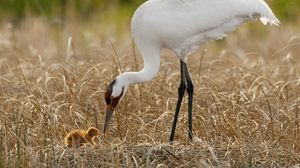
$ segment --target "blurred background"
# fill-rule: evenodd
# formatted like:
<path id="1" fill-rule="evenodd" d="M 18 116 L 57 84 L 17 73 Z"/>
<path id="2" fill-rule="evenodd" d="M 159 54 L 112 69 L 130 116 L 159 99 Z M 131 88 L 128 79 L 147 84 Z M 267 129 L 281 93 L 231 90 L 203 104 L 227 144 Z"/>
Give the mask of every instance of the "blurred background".
<path id="1" fill-rule="evenodd" d="M 31 43 L 37 42 L 34 46 L 38 47 L 41 39 L 34 39 L 43 36 L 51 38 L 51 40 L 56 42 L 60 46 L 65 45 L 69 37 L 73 37 L 73 43 L 78 46 L 86 45 L 86 43 L 92 43 L 91 38 L 97 38 L 97 42 L 104 43 L 108 41 L 124 44 L 124 38 L 127 44 L 131 42 L 130 29 L 130 24 L 131 18 L 136 8 L 146 0 L 0 0 L 0 30 L 5 33 L 9 28 L 9 32 L 13 32 L 14 32 L 10 37 L 17 36 L 15 30 L 20 30 L 20 34 L 25 35 L 24 40 L 32 37 Z M 283 26 L 287 26 L 291 33 L 288 36 L 294 36 L 300 21 L 299 12 L 300 14 L 300 0 L 265 0 L 271 7 L 275 14 L 281 20 Z M 263 28 L 260 23 L 256 22 L 256 24 L 247 24 L 247 30 L 251 35 L 251 37 L 260 37 L 268 33 L 268 29 Z M 11 28 L 16 29 L 12 31 Z"/>
<path id="2" fill-rule="evenodd" d="M 2 23 L 6 21 L 12 21 L 14 25 L 18 25 L 21 21 L 29 16 L 34 16 L 41 17 L 49 22 L 58 23 L 64 22 L 72 17 L 80 20 L 86 22 L 96 19 L 100 22 L 108 21 L 118 24 L 126 23 L 131 17 L 135 9 L 146 0 L 0 0 L 0 20 Z M 300 0 L 265 0 L 271 7 L 279 18 L 281 20 L 293 22 L 298 21 L 298 17 L 300 10 Z"/>

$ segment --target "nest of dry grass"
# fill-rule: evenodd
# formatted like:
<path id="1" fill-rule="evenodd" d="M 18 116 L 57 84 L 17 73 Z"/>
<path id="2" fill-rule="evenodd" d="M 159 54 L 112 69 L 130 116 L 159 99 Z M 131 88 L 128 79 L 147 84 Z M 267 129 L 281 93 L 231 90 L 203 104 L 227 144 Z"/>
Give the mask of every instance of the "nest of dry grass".
<path id="1" fill-rule="evenodd" d="M 0 28 L 0 55 L 0 167 L 171 167 L 296 167 L 300 160 L 300 116 L 299 112 L 300 102 L 299 46 L 300 41 L 299 37 L 290 35 L 284 28 L 271 30 L 265 37 L 250 36 L 250 32 L 244 28 L 229 37 L 222 44 L 216 43 L 204 46 L 209 50 L 200 63 L 201 51 L 189 57 L 189 67 L 195 87 L 193 126 L 195 138 L 193 142 L 189 142 L 187 136 L 187 112 L 186 99 L 182 107 L 174 144 L 167 143 L 177 96 L 179 74 L 178 60 L 168 51 L 163 52 L 160 72 L 154 80 L 148 83 L 131 86 L 115 113 L 108 138 L 99 140 L 98 145 L 72 149 L 64 148 L 63 138 L 70 129 L 79 128 L 85 129 L 92 126 L 102 129 L 104 118 L 104 103 L 103 94 L 109 82 L 122 71 L 136 70 L 142 68 L 142 59 L 133 50 L 130 40 L 117 41 L 113 46 L 102 38 L 101 32 L 84 32 L 78 36 L 79 28 L 67 30 L 72 39 L 64 33 L 60 33 L 38 21 L 33 21 L 19 29 L 14 29 L 9 26 Z"/>
<path id="2" fill-rule="evenodd" d="M 60 166 L 67 167 L 238 167 L 242 166 L 263 167 L 278 167 L 297 166 L 297 153 L 291 153 L 288 150 L 280 148 L 276 145 L 258 144 L 255 147 L 253 143 L 251 148 L 246 146 L 238 146 L 230 144 L 230 148 L 226 147 L 227 144 L 222 144 L 219 146 L 210 146 L 201 142 L 195 142 L 188 144 L 136 144 L 132 145 L 123 143 L 117 144 L 102 145 L 95 147 L 88 146 L 78 149 L 71 149 L 65 148 L 57 151 L 51 158 L 49 167 L 56 167 Z M 35 162 L 39 165 L 33 165 L 39 167 L 41 163 Z"/>

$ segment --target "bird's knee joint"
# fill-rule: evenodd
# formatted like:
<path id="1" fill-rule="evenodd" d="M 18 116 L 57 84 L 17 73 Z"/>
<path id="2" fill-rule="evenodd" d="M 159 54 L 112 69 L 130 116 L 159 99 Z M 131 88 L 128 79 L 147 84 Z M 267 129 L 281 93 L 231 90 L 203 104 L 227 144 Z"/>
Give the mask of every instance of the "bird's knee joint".
<path id="1" fill-rule="evenodd" d="M 184 92 L 185 91 L 187 87 L 186 88 L 186 84 L 182 83 L 181 83 L 178 88 L 178 92 Z"/>
<path id="2" fill-rule="evenodd" d="M 187 87 L 187 91 L 189 92 L 193 92 L 194 88 L 194 85 L 191 83 L 189 83 Z"/>

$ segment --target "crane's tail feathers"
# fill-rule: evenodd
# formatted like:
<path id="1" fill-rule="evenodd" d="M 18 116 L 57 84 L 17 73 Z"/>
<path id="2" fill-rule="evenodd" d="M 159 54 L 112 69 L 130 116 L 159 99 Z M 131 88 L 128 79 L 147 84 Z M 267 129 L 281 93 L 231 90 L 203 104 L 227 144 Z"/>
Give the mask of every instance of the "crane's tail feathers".
<path id="1" fill-rule="evenodd" d="M 280 21 L 276 17 L 270 8 L 266 3 L 264 0 L 251 0 L 251 2 L 256 3 L 258 12 L 260 14 L 259 18 L 261 22 L 265 25 L 267 25 L 267 24 L 279 26 L 280 25 Z"/>
<path id="2" fill-rule="evenodd" d="M 272 25 L 279 26 L 281 24 L 279 20 L 274 16 L 272 18 L 266 17 L 262 16 L 264 17 L 260 17 L 260 21 L 265 25 L 269 24 Z"/>

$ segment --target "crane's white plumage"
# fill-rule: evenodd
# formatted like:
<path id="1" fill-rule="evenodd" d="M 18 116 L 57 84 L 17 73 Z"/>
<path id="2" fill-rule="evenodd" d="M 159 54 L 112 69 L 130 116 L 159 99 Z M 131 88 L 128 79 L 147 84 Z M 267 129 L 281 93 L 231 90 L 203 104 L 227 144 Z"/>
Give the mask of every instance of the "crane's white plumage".
<path id="1" fill-rule="evenodd" d="M 140 7 L 136 12 L 132 20 L 132 33 L 135 39 L 154 41 L 162 47 L 173 49 L 181 58 L 198 48 L 198 46 L 212 39 L 220 39 L 226 36 L 226 33 L 235 30 L 240 25 L 250 20 L 256 19 L 260 19 L 264 24 L 268 23 L 278 25 L 279 23 L 278 19 L 274 16 L 271 10 L 263 0 L 149 0 Z"/>
<path id="2" fill-rule="evenodd" d="M 185 62 L 188 55 L 194 51 L 202 44 L 210 40 L 215 40 L 224 38 L 228 32 L 235 30 L 239 26 L 247 21 L 259 19 L 265 24 L 278 25 L 280 24 L 279 20 L 275 17 L 268 5 L 262 0 L 148 0 L 137 9 L 132 19 L 131 27 L 132 29 L 132 34 L 137 46 L 140 51 L 144 61 L 144 68 L 139 72 L 127 72 L 118 76 L 113 89 L 112 96 L 119 96 L 122 91 L 122 87 L 126 90 L 129 84 L 143 82 L 151 80 L 159 70 L 160 60 L 160 48 L 168 48 L 174 50 L 179 58 Z"/>
<path id="3" fill-rule="evenodd" d="M 132 34 L 134 39 L 144 61 L 144 68 L 138 72 L 125 72 L 118 76 L 110 85 L 106 93 L 106 99 L 108 107 L 105 128 L 105 133 L 112 113 L 110 108 L 114 108 L 119 101 L 125 94 L 127 88 L 130 84 L 144 82 L 151 80 L 158 73 L 160 65 L 160 52 L 161 48 L 168 48 L 176 52 L 181 61 L 181 73 L 182 77 L 181 84 L 189 87 L 193 87 L 186 65 L 187 56 L 198 48 L 202 44 L 210 40 L 215 40 L 224 38 L 228 32 L 232 31 L 245 22 L 258 19 L 264 24 L 279 25 L 280 23 L 266 3 L 262 0 L 148 0 L 136 10 L 131 22 Z M 170 140 L 173 140 L 174 132 L 176 125 L 176 119 L 174 119 L 172 131 Z M 192 103 L 192 96 L 189 100 L 189 115 L 192 115 L 191 105 Z M 187 90 L 188 94 L 193 94 L 192 90 Z M 182 95 L 180 95 L 178 101 L 180 105 Z M 191 132 L 191 118 L 189 118 L 190 123 L 189 128 Z M 174 114 L 177 115 L 179 110 Z"/>

